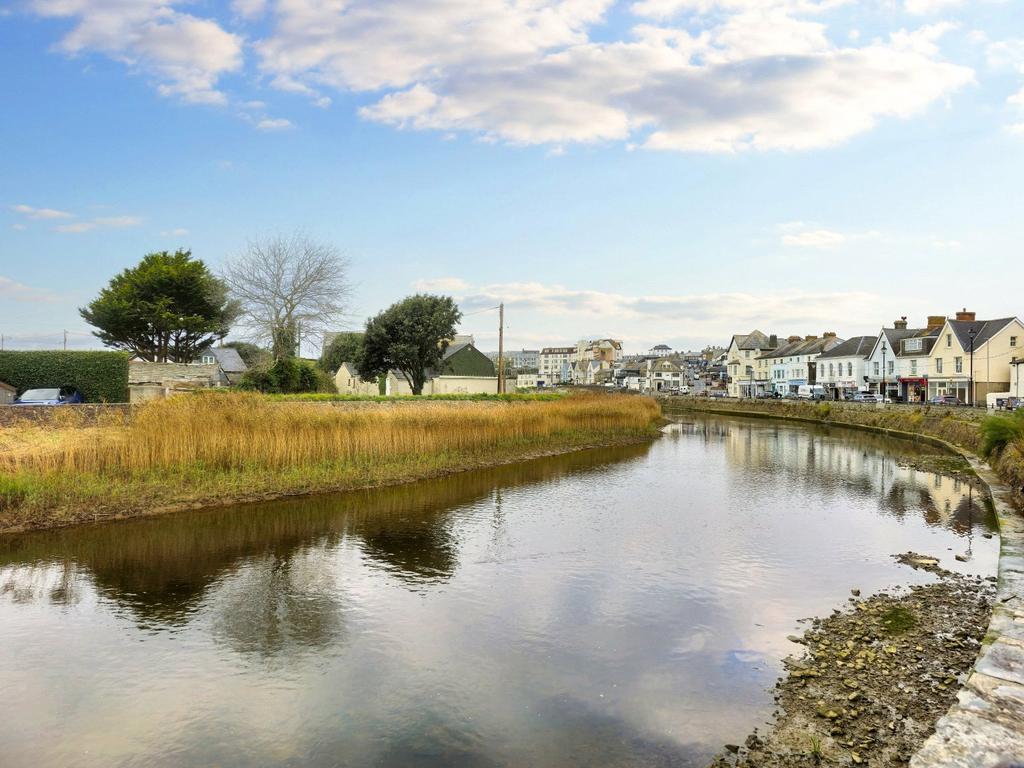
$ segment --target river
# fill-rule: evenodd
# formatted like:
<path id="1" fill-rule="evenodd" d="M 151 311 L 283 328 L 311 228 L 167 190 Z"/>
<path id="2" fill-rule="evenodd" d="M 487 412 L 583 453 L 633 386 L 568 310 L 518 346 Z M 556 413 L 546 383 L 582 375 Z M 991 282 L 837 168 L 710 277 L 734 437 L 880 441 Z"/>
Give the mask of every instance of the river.
<path id="1" fill-rule="evenodd" d="M 931 448 L 857 431 L 711 416 L 683 417 L 653 444 L 599 449 L 387 489 L 226 508 L 0 538 L 0 765 L 11 768 L 147 766 L 699 766 L 726 742 L 737 742 L 772 715 L 772 687 L 802 619 L 841 607 L 855 587 L 867 593 L 933 578 L 895 563 L 891 555 L 910 550 L 939 556 L 948 569 L 992 576 L 999 553 L 993 515 L 968 484 L 907 466 L 934 452 Z"/>

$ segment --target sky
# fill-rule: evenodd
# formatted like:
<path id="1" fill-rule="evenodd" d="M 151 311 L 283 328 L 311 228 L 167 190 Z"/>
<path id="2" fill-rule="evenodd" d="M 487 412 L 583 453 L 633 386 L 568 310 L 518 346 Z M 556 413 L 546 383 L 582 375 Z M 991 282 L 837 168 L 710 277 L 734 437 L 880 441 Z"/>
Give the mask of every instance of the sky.
<path id="1" fill-rule="evenodd" d="M 733 333 L 868 335 L 904 315 L 913 324 L 966 307 L 985 317 L 1024 315 L 1020 244 L 1024 238 L 1024 1 L 1004 0 L 233 0 L 4 0 L 0 8 L 0 327 L 5 349 L 58 347 L 98 347 L 78 312 L 117 273 L 149 252 L 184 247 L 215 269 L 254 238 L 299 231 L 338 248 L 350 261 L 354 291 L 345 326 L 353 329 L 396 300 L 419 290 L 451 294 L 466 313 L 463 326 L 485 351 L 497 347 L 497 303 L 505 302 L 508 348 L 572 344 L 579 338 L 614 337 L 635 353 L 661 342 L 680 349 L 727 343 Z"/>

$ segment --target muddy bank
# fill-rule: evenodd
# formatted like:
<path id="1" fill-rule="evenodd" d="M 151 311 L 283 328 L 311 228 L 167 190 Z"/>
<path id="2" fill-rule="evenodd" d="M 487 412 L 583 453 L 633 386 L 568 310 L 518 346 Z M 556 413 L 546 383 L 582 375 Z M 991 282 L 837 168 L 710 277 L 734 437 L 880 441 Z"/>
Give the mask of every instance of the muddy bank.
<path id="1" fill-rule="evenodd" d="M 972 668 L 988 624 L 995 591 L 995 579 L 961 575 L 942 569 L 938 559 L 908 552 L 896 558 L 908 567 L 929 571 L 937 577 L 936 583 L 885 592 L 863 599 L 855 589 L 847 606 L 827 617 L 812 620 L 803 636 L 789 638 L 804 648 L 785 661 L 788 672 L 776 685 L 776 721 L 768 731 L 751 734 L 742 745 L 728 745 L 712 764 L 712 768 L 743 766 L 762 768 L 823 765 L 905 766 L 955 700 L 961 683 Z"/>

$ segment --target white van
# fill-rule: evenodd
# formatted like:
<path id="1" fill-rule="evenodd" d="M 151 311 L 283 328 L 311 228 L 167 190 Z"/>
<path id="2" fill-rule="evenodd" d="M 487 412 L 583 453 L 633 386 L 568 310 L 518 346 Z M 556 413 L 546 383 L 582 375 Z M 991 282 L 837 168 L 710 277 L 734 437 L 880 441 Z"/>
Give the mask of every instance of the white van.
<path id="1" fill-rule="evenodd" d="M 827 399 L 827 395 L 823 386 L 819 385 L 800 385 L 797 394 L 799 399 L 816 400 L 823 400 Z"/>

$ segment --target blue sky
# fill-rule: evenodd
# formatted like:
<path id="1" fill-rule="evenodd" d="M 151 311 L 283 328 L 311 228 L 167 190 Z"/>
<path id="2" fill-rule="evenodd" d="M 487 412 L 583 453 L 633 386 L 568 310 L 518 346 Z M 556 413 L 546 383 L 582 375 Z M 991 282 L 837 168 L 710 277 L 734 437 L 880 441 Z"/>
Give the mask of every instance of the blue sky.
<path id="1" fill-rule="evenodd" d="M 355 287 L 351 326 L 415 289 L 451 292 L 469 313 L 505 301 L 510 345 L 531 347 L 611 334 L 635 352 L 662 341 L 684 347 L 726 342 L 733 332 L 866 334 L 904 314 L 913 322 L 968 306 L 983 316 L 1020 315 L 1024 158 L 1024 12 L 1012 0 L 637 0 L 234 0 L 16 0 L 0 10 L 0 147 L 0 328 L 8 347 L 54 346 L 67 328 L 76 347 L 95 344 L 76 312 L 116 273 L 150 251 L 185 246 L 215 267 L 255 236 L 303 230 L 349 255 Z M 465 318 L 483 348 L 494 347 L 496 317 L 483 311 Z"/>

